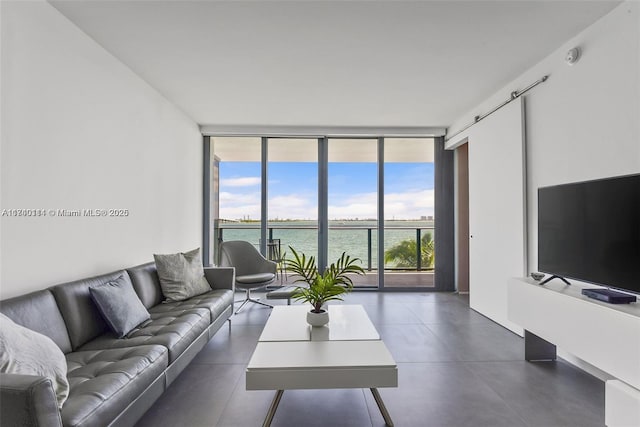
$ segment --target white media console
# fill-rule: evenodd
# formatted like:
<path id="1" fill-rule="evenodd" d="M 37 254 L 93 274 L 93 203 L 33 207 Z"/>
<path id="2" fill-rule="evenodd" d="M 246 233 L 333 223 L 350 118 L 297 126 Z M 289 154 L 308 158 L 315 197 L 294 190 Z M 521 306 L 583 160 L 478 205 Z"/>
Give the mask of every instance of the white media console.
<path id="1" fill-rule="evenodd" d="M 581 294 L 583 287 L 595 287 L 575 283 L 569 286 L 556 279 L 542 286 L 531 278 L 513 278 L 509 280 L 507 296 L 507 315 L 509 320 L 525 329 L 525 358 L 531 361 L 556 359 L 556 346 L 614 377 L 606 385 L 605 421 L 608 427 L 640 426 L 640 302 L 629 304 L 614 305 L 591 299 Z"/>

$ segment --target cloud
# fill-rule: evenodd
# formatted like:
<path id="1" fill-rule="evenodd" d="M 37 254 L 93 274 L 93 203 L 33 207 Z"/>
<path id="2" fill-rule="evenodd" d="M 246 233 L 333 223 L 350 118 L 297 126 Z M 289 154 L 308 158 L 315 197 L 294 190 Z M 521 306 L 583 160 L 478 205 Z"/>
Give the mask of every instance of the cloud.
<path id="1" fill-rule="evenodd" d="M 270 218 L 289 219 L 314 219 L 318 217 L 317 204 L 317 196 L 310 197 L 305 195 L 289 194 L 270 198 L 268 206 Z"/>
<path id="2" fill-rule="evenodd" d="M 220 208 L 220 218 L 228 220 L 240 220 L 244 219 L 259 220 L 261 216 L 260 215 L 260 204 L 251 204 L 253 205 L 248 205 L 232 207 Z"/>
<path id="3" fill-rule="evenodd" d="M 253 204 L 255 203 L 260 204 L 260 192 L 248 193 L 241 193 L 221 192 L 219 195 L 220 205 L 220 209 L 224 208 L 228 206 L 240 206 L 248 204 Z"/>
<path id="4" fill-rule="evenodd" d="M 317 218 L 317 196 L 313 195 L 309 196 L 305 195 L 288 194 L 269 198 L 268 204 L 269 214 L 269 218 L 290 219 L 312 219 Z M 220 218 L 236 220 L 242 219 L 248 217 L 252 219 L 259 219 L 261 215 L 260 210 L 261 203 L 259 192 L 251 193 L 240 193 L 222 192 L 220 195 Z"/>
<path id="5" fill-rule="evenodd" d="M 428 190 L 416 190 L 397 193 L 390 193 L 385 195 L 385 217 L 389 219 L 391 218 L 398 219 L 416 219 L 422 216 L 434 216 L 434 189 Z"/>
<path id="6" fill-rule="evenodd" d="M 239 177 L 235 178 L 220 179 L 220 185 L 222 188 L 229 187 L 246 187 L 260 185 L 261 181 L 261 177 Z"/>
<path id="7" fill-rule="evenodd" d="M 223 219 L 230 219 L 235 220 L 244 219 L 248 217 L 255 220 L 260 218 L 260 208 L 261 204 L 260 199 L 260 192 L 243 193 L 221 192 L 219 195 L 219 217 Z"/>
<path id="8" fill-rule="evenodd" d="M 375 218 L 377 215 L 377 204 L 353 203 L 346 205 L 331 205 L 328 207 L 329 219 L 356 219 Z"/>
<path id="9" fill-rule="evenodd" d="M 390 219 L 418 219 L 422 216 L 432 216 L 434 213 L 434 190 L 411 190 L 405 192 L 387 193 L 385 196 L 385 218 Z M 377 193 L 361 193 L 352 195 L 343 201 L 333 201 L 329 207 L 329 219 L 377 218 Z"/>
<path id="10" fill-rule="evenodd" d="M 434 216 L 434 190 L 412 190 L 404 192 L 389 193 L 385 195 L 385 218 L 401 220 L 418 219 L 422 216 Z M 315 194 L 288 194 L 270 197 L 268 205 L 270 219 L 313 219 L 318 217 L 317 198 Z M 373 218 L 377 217 L 377 193 L 355 193 L 342 200 L 331 199 L 328 209 L 329 219 L 338 219 Z M 220 217 L 227 219 L 242 219 L 248 216 L 252 219 L 260 219 L 260 192 L 242 193 L 221 192 L 220 197 Z"/>
<path id="11" fill-rule="evenodd" d="M 346 204 L 373 204 L 377 206 L 377 192 L 369 192 L 365 193 L 357 193 L 349 196 L 346 200 Z"/>

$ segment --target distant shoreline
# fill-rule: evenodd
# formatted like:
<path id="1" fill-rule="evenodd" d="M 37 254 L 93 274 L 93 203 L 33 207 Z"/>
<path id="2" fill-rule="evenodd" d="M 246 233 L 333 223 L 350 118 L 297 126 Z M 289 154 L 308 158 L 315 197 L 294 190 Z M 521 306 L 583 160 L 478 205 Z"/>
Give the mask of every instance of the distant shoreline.
<path id="1" fill-rule="evenodd" d="M 246 223 L 250 224 L 255 223 L 259 223 L 262 221 L 258 219 L 254 220 L 251 219 L 247 220 L 216 219 L 219 223 L 223 223 L 238 224 Z M 276 223 L 299 222 L 318 222 L 314 219 L 277 219 L 268 219 L 268 223 Z M 417 219 L 386 219 L 383 221 L 388 222 L 434 222 L 434 218 L 430 218 L 424 219 L 419 218 Z M 331 219 L 328 221 L 339 222 L 377 222 L 378 220 L 374 218 L 359 218 L 357 219 Z"/>

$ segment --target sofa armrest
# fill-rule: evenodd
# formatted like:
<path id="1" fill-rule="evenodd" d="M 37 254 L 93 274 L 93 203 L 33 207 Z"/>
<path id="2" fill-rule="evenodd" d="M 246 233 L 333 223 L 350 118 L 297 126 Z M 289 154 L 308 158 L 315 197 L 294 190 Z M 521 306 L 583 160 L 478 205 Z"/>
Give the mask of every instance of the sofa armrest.
<path id="1" fill-rule="evenodd" d="M 54 427 L 62 427 L 62 422 L 55 393 L 50 379 L 40 376 L 10 374 L 0 373 L 0 425 L 5 426 Z"/>
<path id="2" fill-rule="evenodd" d="M 205 277 L 209 283 L 212 289 L 227 289 L 235 291 L 235 268 L 231 267 L 205 267 L 204 270 Z"/>

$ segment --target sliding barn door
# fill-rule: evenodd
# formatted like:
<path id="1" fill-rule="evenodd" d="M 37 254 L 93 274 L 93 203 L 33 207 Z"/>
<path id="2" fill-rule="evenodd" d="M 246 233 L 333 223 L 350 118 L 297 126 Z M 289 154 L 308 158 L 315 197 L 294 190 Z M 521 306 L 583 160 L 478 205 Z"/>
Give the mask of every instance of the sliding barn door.
<path id="1" fill-rule="evenodd" d="M 526 275 L 525 206 L 524 107 L 522 98 L 519 98 L 468 129 L 469 203 L 469 279 L 470 307 L 517 333 L 522 334 L 522 329 L 507 320 L 507 282 L 509 277 Z"/>

